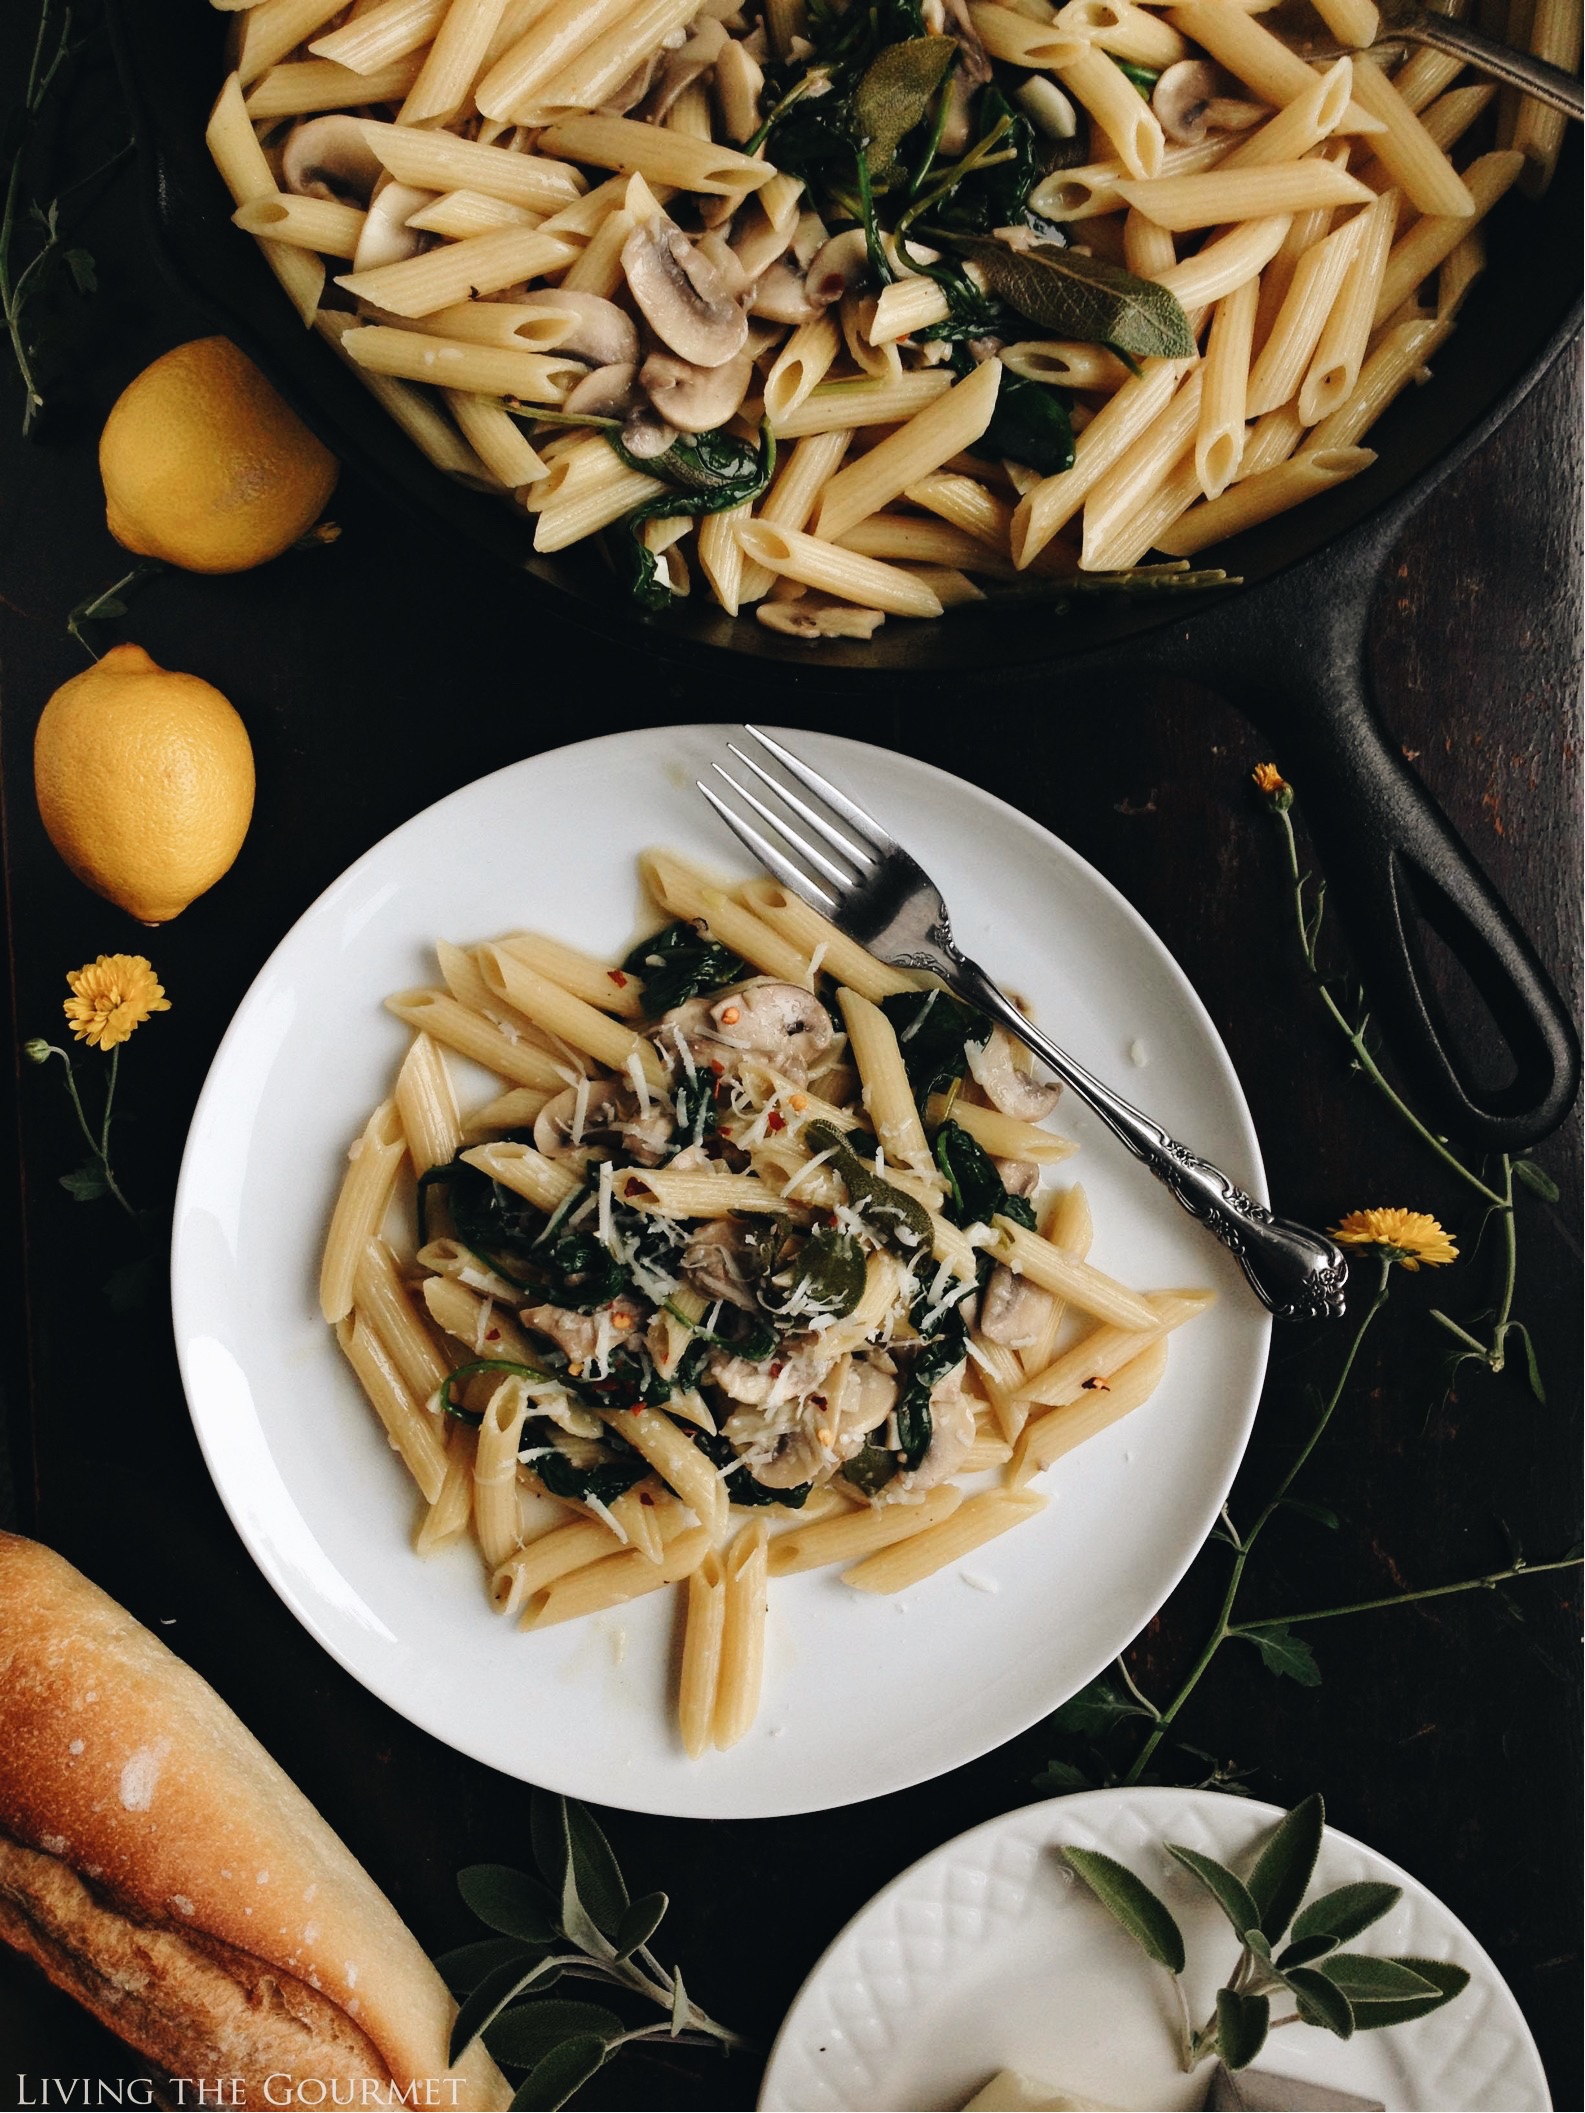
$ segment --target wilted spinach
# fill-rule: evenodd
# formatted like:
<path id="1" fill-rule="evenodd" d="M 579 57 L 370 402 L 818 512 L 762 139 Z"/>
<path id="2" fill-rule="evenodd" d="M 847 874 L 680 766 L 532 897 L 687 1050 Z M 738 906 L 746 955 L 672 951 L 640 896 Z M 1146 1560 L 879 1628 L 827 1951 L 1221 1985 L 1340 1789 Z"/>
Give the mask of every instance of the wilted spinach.
<path id="1" fill-rule="evenodd" d="M 596 1501 L 609 1506 L 651 1472 L 650 1463 L 619 1442 L 613 1432 L 614 1455 L 586 1465 L 577 1463 L 561 1450 L 544 1453 L 528 1464 L 550 1495 L 568 1501 Z M 525 1426 L 525 1443 L 555 1444 L 555 1427 L 541 1420 L 532 1440 Z"/>
<path id="2" fill-rule="evenodd" d="M 1072 466 L 1076 445 L 1066 400 L 1055 388 L 1004 368 L 992 419 L 981 438 L 969 444 L 969 451 L 980 458 L 995 461 L 1010 459 L 1044 475 L 1058 474 Z M 955 345 L 950 360 L 959 376 L 972 374 L 976 363 L 966 344 Z"/>
<path id="3" fill-rule="evenodd" d="M 910 1471 L 920 1466 L 933 1437 L 932 1391 L 937 1384 L 963 1362 L 966 1352 L 961 1334 L 946 1334 L 929 1340 L 914 1359 L 900 1390 L 895 1411 L 901 1466 Z"/>
<path id="4" fill-rule="evenodd" d="M 688 920 L 677 920 L 635 947 L 622 963 L 624 970 L 643 979 L 645 1015 L 653 1020 L 690 998 L 720 989 L 746 977 L 750 972 L 747 964 Z"/>
<path id="5" fill-rule="evenodd" d="M 980 91 L 976 118 L 990 136 L 998 159 L 979 158 L 930 209 L 934 222 L 957 231 L 978 233 L 1021 223 L 1029 193 L 1042 172 L 1032 125 L 1010 105 L 996 85 L 988 84 Z"/>
<path id="6" fill-rule="evenodd" d="M 770 484 L 776 465 L 776 440 L 767 422 L 762 425 L 762 444 L 759 450 L 723 429 L 677 438 L 661 456 L 647 460 L 630 455 L 615 431 L 604 437 L 628 467 L 665 479 L 674 488 L 632 511 L 616 525 L 615 564 L 634 599 L 654 611 L 670 606 L 671 593 L 660 577 L 655 556 L 644 543 L 641 529 L 651 520 L 685 515 L 695 517 L 726 511 L 760 498 Z"/>
<path id="7" fill-rule="evenodd" d="M 896 994 L 882 1000 L 882 1009 L 896 1032 L 912 1090 L 921 1111 L 933 1093 L 946 1091 L 961 1081 L 967 1069 L 967 1047 L 983 1048 L 990 1036 L 992 1024 L 985 1015 L 940 989 Z"/>
<path id="8" fill-rule="evenodd" d="M 935 1139 L 935 1159 L 949 1187 L 947 1214 L 956 1225 L 990 1224 L 996 1215 L 1004 1215 L 1032 1230 L 1036 1224 L 1035 1212 L 1026 1198 L 1011 1195 L 997 1172 L 994 1162 L 977 1140 L 957 1123 L 944 1122 Z"/>
<path id="9" fill-rule="evenodd" d="M 731 1469 L 723 1477 L 732 1503 L 744 1506 L 777 1505 L 801 1510 L 814 1486 L 808 1482 L 784 1489 L 776 1489 L 757 1481 L 744 1465 L 731 1466 L 739 1460 L 736 1449 L 726 1437 L 693 1428 L 690 1433 L 695 1444 L 718 1469 Z"/>

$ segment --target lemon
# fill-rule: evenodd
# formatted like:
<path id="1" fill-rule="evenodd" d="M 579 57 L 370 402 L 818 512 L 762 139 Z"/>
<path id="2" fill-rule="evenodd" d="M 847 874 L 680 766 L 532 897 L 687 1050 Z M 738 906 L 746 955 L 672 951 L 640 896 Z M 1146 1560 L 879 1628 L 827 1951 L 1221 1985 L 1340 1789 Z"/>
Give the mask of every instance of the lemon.
<path id="1" fill-rule="evenodd" d="M 224 695 L 200 678 L 163 669 L 139 646 L 123 643 L 53 693 L 40 719 L 34 745 L 35 788 L 42 820 L 53 845 L 80 880 L 145 924 L 161 924 L 175 917 L 228 870 L 242 845 L 251 816 L 255 783 L 252 750 L 244 724 Z"/>
<path id="2" fill-rule="evenodd" d="M 226 338 L 211 337 L 180 345 L 156 360 L 131 382 L 114 404 L 101 436 L 99 456 L 109 530 L 128 550 L 203 574 L 248 569 L 281 554 L 313 525 L 334 487 L 339 465 L 244 354 Z"/>

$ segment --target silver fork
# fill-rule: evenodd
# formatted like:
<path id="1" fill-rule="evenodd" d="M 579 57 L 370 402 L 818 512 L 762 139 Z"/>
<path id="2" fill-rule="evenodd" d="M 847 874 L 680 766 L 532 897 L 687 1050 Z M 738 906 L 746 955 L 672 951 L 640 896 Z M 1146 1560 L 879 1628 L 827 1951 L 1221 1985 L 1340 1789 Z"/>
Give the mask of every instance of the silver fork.
<path id="1" fill-rule="evenodd" d="M 769 772 L 747 751 L 729 742 L 729 752 L 801 823 L 806 834 L 718 763 L 714 772 L 765 825 L 762 830 L 700 780 L 697 788 L 750 851 L 793 892 L 886 964 L 935 973 L 954 994 L 987 1014 L 1032 1050 L 1237 1258 L 1257 1296 L 1280 1319 L 1341 1317 L 1345 1305 L 1346 1258 L 1331 1240 L 1272 1213 L 1089 1072 L 1026 1019 L 977 963 L 963 955 L 954 942 L 947 908 L 938 889 L 915 860 L 858 804 L 770 736 L 749 725 L 743 730 L 821 803 L 822 812 Z"/>

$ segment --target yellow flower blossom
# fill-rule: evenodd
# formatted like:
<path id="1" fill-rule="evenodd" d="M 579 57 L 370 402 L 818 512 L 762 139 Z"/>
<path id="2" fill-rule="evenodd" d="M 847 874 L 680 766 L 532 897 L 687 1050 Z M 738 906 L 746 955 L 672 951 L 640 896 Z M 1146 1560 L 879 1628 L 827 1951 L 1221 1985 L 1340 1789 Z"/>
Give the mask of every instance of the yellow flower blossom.
<path id="1" fill-rule="evenodd" d="M 1252 780 L 1258 791 L 1272 801 L 1280 811 L 1285 811 L 1292 803 L 1293 795 L 1291 786 L 1282 776 L 1274 763 L 1264 762 L 1257 765 L 1252 774 Z"/>
<path id="2" fill-rule="evenodd" d="M 149 961 L 140 955 L 105 955 L 66 976 L 73 995 L 62 1004 L 74 1037 L 100 1049 L 109 1049 L 127 1040 L 133 1031 L 155 1012 L 171 1009 Z"/>
<path id="3" fill-rule="evenodd" d="M 1374 1208 L 1352 1212 L 1333 1228 L 1331 1236 L 1343 1245 L 1371 1248 L 1414 1272 L 1422 1265 L 1441 1266 L 1458 1260 L 1458 1249 L 1436 1219 L 1428 1214 L 1394 1208 Z"/>

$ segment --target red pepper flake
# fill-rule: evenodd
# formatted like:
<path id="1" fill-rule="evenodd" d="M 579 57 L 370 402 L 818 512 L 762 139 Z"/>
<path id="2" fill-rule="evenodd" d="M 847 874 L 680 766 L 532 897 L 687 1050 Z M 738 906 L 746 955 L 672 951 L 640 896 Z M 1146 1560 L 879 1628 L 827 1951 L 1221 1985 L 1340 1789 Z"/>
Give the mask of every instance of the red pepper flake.
<path id="1" fill-rule="evenodd" d="M 769 1367 L 770 1375 L 773 1379 L 780 1376 L 785 1368 L 785 1360 L 775 1360 Z"/>
<path id="2" fill-rule="evenodd" d="M 787 1128 L 785 1119 L 777 1110 L 771 1109 L 767 1117 L 767 1129 L 772 1132 L 779 1132 Z"/>
<path id="3" fill-rule="evenodd" d="M 826 1397 L 816 1394 L 810 1397 L 816 1408 L 825 1409 L 827 1405 Z"/>
<path id="4" fill-rule="evenodd" d="M 625 988 L 628 980 L 623 971 L 619 969 L 613 969 L 607 972 L 609 978 L 618 988 Z"/>
<path id="5" fill-rule="evenodd" d="M 488 1342 L 496 1342 L 501 1339 L 499 1330 L 494 1328 L 486 1329 L 484 1339 Z"/>
<path id="6" fill-rule="evenodd" d="M 624 1184 L 623 1193 L 625 1197 L 631 1197 L 642 1193 L 642 1185 L 638 1180 L 630 1179 Z"/>
<path id="7" fill-rule="evenodd" d="M 1082 1385 L 1085 1390 L 1100 1391 L 1110 1391 L 1109 1382 L 1098 1376 L 1093 1376 L 1083 1380 Z"/>
<path id="8" fill-rule="evenodd" d="M 641 1506 L 653 1508 L 655 1499 L 652 1494 L 646 1491 L 641 1490 L 639 1494 L 639 1499 Z"/>

